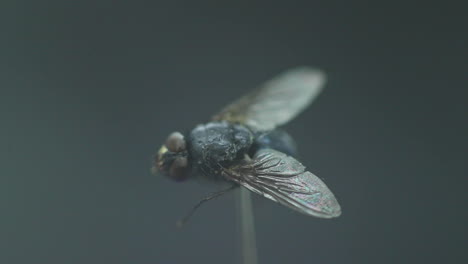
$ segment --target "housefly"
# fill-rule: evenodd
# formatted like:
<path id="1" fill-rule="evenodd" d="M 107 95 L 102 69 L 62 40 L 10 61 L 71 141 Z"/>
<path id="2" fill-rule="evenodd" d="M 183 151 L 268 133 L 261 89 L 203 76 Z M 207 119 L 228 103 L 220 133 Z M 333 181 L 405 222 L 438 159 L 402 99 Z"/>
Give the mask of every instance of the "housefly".
<path id="1" fill-rule="evenodd" d="M 323 181 L 309 171 L 295 158 L 297 153 L 296 146 L 290 135 L 278 128 L 297 116 L 315 99 L 322 89 L 325 82 L 325 75 L 321 71 L 306 67 L 299 67 L 285 72 L 267 82 L 230 104 L 213 116 L 210 122 L 199 125 L 185 133 L 175 132 L 169 135 L 157 154 L 154 161 L 153 172 L 159 172 L 175 181 L 181 182 L 191 178 L 202 177 L 217 181 L 229 181 L 233 187 L 241 186 L 257 194 L 304 214 L 322 218 L 333 218 L 341 215 L 341 209 L 335 197 Z M 227 191 L 222 191 L 204 199 L 194 207 L 193 212 L 202 202 L 218 196 Z"/>

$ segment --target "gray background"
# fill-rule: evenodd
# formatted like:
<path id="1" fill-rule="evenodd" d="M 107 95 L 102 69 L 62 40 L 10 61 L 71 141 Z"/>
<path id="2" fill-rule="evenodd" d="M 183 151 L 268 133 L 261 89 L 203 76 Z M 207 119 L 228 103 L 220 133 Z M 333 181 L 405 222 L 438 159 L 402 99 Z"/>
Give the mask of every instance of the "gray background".
<path id="1" fill-rule="evenodd" d="M 235 195 L 230 194 L 203 206 L 183 230 L 176 230 L 175 223 L 199 199 L 218 187 L 196 183 L 178 184 L 149 175 L 150 159 L 170 132 L 190 128 L 205 120 L 225 104 L 283 70 L 296 65 L 312 65 L 323 69 L 330 75 L 326 90 L 313 105 L 285 128 L 299 141 L 302 161 L 329 185 L 343 206 L 343 216 L 335 220 L 321 220 L 300 215 L 264 199 L 254 199 L 260 263 L 461 263 L 466 261 L 466 196 L 468 115 L 467 98 L 467 42 L 465 8 L 444 2 L 443 7 L 429 2 L 394 1 L 375 3 L 313 1 L 298 3 L 246 2 L 224 3 L 136 1 L 2 1 L 0 10 L 0 113 L 1 119 L 0 156 L 0 263 L 236 263 L 240 261 Z"/>

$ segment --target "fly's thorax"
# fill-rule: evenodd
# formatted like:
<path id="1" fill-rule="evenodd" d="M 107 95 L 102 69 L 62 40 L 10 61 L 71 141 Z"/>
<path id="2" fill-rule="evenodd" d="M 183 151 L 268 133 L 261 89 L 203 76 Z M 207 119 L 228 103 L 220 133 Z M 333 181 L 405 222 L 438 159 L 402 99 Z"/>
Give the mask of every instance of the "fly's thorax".
<path id="1" fill-rule="evenodd" d="M 206 176 L 213 177 L 218 177 L 222 167 L 228 167 L 234 162 L 243 158 L 250 148 L 253 142 L 253 134 L 249 129 L 241 125 L 232 124 L 225 122 L 213 122 L 205 124 L 199 125 L 193 129 L 188 137 L 188 147 L 193 164 L 195 168 L 200 173 Z"/>

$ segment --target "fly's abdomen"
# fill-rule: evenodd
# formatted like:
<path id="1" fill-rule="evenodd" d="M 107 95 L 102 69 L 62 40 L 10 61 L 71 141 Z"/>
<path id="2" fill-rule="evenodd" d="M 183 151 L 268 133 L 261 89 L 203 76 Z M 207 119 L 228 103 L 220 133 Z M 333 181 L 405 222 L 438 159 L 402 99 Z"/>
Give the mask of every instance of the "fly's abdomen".
<path id="1" fill-rule="evenodd" d="M 251 151 L 249 153 L 252 157 L 258 150 L 266 148 L 270 148 L 284 153 L 288 155 L 293 157 L 297 156 L 297 147 L 295 142 L 290 135 L 286 132 L 282 130 L 277 129 L 271 131 L 258 133 L 255 138 Z"/>

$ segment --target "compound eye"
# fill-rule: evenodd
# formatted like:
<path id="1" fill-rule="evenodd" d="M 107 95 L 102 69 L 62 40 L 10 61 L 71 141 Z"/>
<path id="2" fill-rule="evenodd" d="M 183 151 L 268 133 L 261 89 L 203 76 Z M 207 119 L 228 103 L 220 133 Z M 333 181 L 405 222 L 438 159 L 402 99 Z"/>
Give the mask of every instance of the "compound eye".
<path id="1" fill-rule="evenodd" d="M 187 179 L 190 173 L 189 167 L 188 165 L 188 161 L 186 157 L 179 157 L 175 159 L 171 165 L 169 172 L 169 175 L 173 180 L 178 181 L 182 181 Z"/>
<path id="2" fill-rule="evenodd" d="M 186 148 L 186 143 L 184 137 L 181 133 L 177 132 L 172 132 L 167 139 L 165 144 L 168 150 L 172 152 L 180 152 L 185 150 Z"/>

